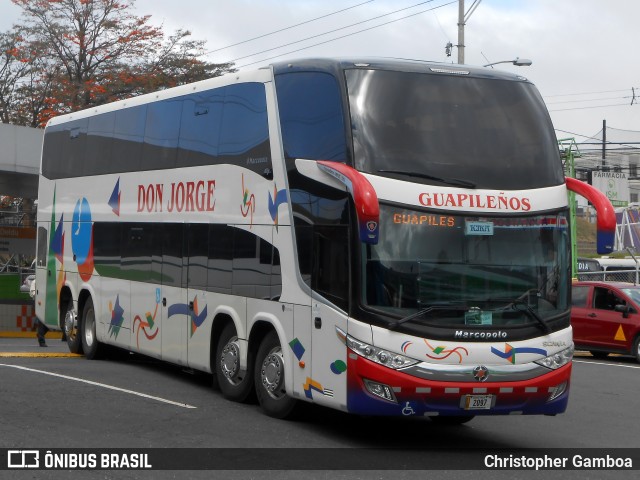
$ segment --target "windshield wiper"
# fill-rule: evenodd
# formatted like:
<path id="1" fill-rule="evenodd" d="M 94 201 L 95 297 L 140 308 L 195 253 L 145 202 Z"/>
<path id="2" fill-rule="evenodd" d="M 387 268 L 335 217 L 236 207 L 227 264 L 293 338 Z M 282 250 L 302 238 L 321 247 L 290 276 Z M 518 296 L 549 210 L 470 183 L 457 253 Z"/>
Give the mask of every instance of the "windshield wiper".
<path id="1" fill-rule="evenodd" d="M 390 173 L 421 178 L 435 181 L 454 186 L 471 189 L 476 188 L 476 184 L 465 180 L 453 178 L 443 178 L 427 174 L 420 172 L 404 171 L 400 170 L 384 169 L 380 169 L 376 172 L 383 173 Z"/>
<path id="2" fill-rule="evenodd" d="M 415 313 L 410 314 L 404 317 L 393 322 L 389 323 L 388 327 L 391 331 L 395 329 L 400 325 L 427 314 L 434 310 L 465 311 L 467 310 L 467 307 L 462 306 L 442 305 L 431 305 L 424 308 Z"/>
<path id="3" fill-rule="evenodd" d="M 552 333 L 550 328 L 547 322 L 539 316 L 537 312 L 525 301 L 519 298 L 512 299 L 510 298 L 497 298 L 495 299 L 487 299 L 482 301 L 487 302 L 494 302 L 507 303 L 507 306 L 513 309 L 513 310 L 525 312 L 527 314 L 542 326 L 544 331 L 548 334 Z M 517 308 L 522 307 L 524 308 Z"/>

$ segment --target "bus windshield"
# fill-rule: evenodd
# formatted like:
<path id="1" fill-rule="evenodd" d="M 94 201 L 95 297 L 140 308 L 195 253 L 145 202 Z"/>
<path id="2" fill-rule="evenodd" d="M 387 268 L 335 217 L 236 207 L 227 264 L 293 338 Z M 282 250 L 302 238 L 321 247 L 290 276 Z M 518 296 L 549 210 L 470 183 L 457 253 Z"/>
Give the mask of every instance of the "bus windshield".
<path id="1" fill-rule="evenodd" d="M 406 180 L 407 176 L 413 174 L 413 181 L 436 185 L 451 184 L 468 188 L 509 189 L 531 189 L 563 184 L 564 179 L 555 136 L 547 111 L 537 89 L 526 81 L 507 80 L 448 75 L 360 69 L 346 71 L 354 153 L 354 167 L 359 171 Z"/>
<path id="2" fill-rule="evenodd" d="M 566 312 L 568 308 L 569 272 L 569 232 L 566 212 L 524 217 L 501 217 L 454 215 L 411 210 L 381 204 L 379 244 L 362 246 L 362 281 L 361 300 L 364 305 L 390 316 L 390 323 L 424 309 L 429 312 L 413 321 L 425 324 L 444 326 L 477 325 L 491 327 L 507 325 L 521 325 L 540 322 Z"/>

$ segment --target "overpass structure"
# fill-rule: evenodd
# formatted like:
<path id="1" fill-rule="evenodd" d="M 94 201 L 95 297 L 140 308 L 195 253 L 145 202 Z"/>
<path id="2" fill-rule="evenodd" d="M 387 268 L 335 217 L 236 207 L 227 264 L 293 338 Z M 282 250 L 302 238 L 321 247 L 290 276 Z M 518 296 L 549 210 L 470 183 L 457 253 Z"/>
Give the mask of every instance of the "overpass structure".
<path id="1" fill-rule="evenodd" d="M 38 177 L 44 130 L 33 128 L 0 123 L 0 195 L 5 195 L 33 200 L 37 198 Z"/>

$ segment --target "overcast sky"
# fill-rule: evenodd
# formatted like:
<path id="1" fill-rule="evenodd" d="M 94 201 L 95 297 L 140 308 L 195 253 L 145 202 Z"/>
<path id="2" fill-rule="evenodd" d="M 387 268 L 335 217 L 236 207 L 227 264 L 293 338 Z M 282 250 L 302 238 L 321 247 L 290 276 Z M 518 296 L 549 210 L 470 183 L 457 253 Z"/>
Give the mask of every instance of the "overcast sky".
<path id="1" fill-rule="evenodd" d="M 495 67 L 524 75 L 536 85 L 547 103 L 559 139 L 576 134 L 588 137 L 600 132 L 604 118 L 610 128 L 640 131 L 640 106 L 632 103 L 632 88 L 636 88 L 640 100 L 640 55 L 637 48 L 640 38 L 637 20 L 640 16 L 640 0 L 483 0 L 469 18 L 465 30 L 465 62 L 474 65 L 513 59 L 517 57 L 531 59 L 533 64 L 526 68 L 504 63 Z M 242 70 L 269 64 L 269 58 L 278 55 L 277 60 L 310 56 L 388 56 L 456 63 L 458 50 L 454 47 L 451 58 L 445 55 L 445 44 L 457 44 L 458 0 L 287 0 L 137 0 L 134 5 L 139 15 L 151 15 L 151 23 L 163 25 L 166 34 L 180 28 L 191 30 L 194 38 L 207 40 L 208 60 L 213 62 L 234 61 Z M 0 30 L 4 31 L 20 19 L 20 10 L 8 0 L 0 0 Z M 465 0 L 466 10 L 473 4 L 473 0 Z M 282 29 L 287 29 L 271 35 L 262 36 Z"/>

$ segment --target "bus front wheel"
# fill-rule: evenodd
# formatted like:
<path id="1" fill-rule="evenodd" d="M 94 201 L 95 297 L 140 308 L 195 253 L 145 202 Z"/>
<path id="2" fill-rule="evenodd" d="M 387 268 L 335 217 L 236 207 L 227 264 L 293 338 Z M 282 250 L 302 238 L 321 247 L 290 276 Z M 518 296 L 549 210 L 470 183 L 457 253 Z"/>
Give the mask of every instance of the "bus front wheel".
<path id="1" fill-rule="evenodd" d="M 261 342 L 256 359 L 255 372 L 255 387 L 259 403 L 263 411 L 269 416 L 276 418 L 285 418 L 291 416 L 297 403 L 297 401 L 287 395 L 285 385 L 285 365 L 281 346 L 277 335 L 275 331 L 271 331 Z"/>
<path id="2" fill-rule="evenodd" d="M 215 369 L 215 374 L 219 388 L 225 398 L 239 402 L 245 402 L 249 397 L 253 389 L 252 375 L 253 359 L 249 352 L 247 360 L 247 370 L 242 370 L 240 359 L 241 351 L 236 331 L 233 324 L 229 323 L 224 328 L 219 338 L 216 346 Z"/>

